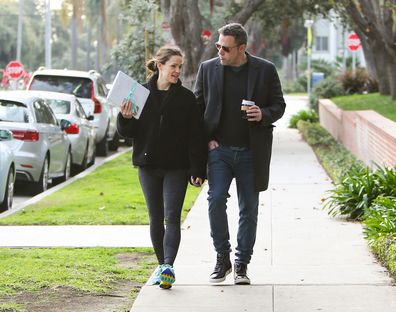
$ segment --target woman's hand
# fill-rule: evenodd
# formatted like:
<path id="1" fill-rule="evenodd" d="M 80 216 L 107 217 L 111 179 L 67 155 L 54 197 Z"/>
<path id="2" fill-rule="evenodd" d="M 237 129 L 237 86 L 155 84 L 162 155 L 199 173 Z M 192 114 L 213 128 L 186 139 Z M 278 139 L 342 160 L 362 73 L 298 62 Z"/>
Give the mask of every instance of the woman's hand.
<path id="1" fill-rule="evenodd" d="M 133 105 L 131 101 L 125 100 L 124 100 L 121 105 L 120 111 L 123 117 L 127 119 L 131 119 L 133 116 L 132 109 L 132 105 Z"/>
<path id="2" fill-rule="evenodd" d="M 197 187 L 201 187 L 203 183 L 203 179 L 199 177 L 195 177 L 191 176 L 190 179 L 190 181 L 192 185 Z"/>

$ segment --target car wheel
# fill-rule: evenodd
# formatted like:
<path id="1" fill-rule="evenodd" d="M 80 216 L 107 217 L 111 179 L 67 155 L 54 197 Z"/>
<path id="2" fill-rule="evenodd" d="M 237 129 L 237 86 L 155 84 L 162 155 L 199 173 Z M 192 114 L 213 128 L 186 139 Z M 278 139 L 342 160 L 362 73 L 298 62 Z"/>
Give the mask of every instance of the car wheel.
<path id="1" fill-rule="evenodd" d="M 113 138 L 109 143 L 109 150 L 113 151 L 117 151 L 117 150 L 119 146 L 119 136 L 117 132 L 116 131 Z"/>
<path id="2" fill-rule="evenodd" d="M 40 193 L 47 190 L 48 189 L 49 179 L 49 165 L 48 156 L 46 156 L 44 161 L 42 169 L 39 180 L 37 182 L 33 182 L 33 192 L 36 194 Z"/>
<path id="3" fill-rule="evenodd" d="M 96 149 L 98 155 L 101 156 L 106 156 L 108 155 L 109 147 L 107 139 L 107 131 L 106 133 L 102 140 L 97 144 Z"/>
<path id="4" fill-rule="evenodd" d="M 79 169 L 80 172 L 84 171 L 88 166 L 88 153 L 89 145 L 87 144 L 85 151 L 83 160 L 81 164 L 78 169 Z"/>
<path id="5" fill-rule="evenodd" d="M 94 143 L 93 149 L 94 149 L 90 160 L 88 164 L 88 167 L 92 166 L 95 162 L 96 154 L 96 146 Z"/>
<path id="6" fill-rule="evenodd" d="M 71 170 L 72 158 L 70 149 L 69 148 L 66 161 L 63 175 L 60 179 L 61 182 L 63 182 L 69 179 L 71 175 Z"/>
<path id="7" fill-rule="evenodd" d="M 14 193 L 14 180 L 15 182 L 14 175 L 14 171 L 12 167 L 9 170 L 6 187 L 4 198 L 3 202 L 0 205 L 0 212 L 3 212 L 8 210 L 12 208 L 13 199 Z"/>

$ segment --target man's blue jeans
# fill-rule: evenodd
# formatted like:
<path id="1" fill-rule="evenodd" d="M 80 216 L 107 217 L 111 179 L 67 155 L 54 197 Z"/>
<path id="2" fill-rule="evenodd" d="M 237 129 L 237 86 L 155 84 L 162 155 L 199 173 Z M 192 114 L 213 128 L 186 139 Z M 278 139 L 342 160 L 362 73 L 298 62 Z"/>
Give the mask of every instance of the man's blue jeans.
<path id="1" fill-rule="evenodd" d="M 256 237 L 259 192 L 254 191 L 254 175 L 251 151 L 247 149 L 235 148 L 221 145 L 209 152 L 208 161 L 208 178 L 209 188 L 208 197 L 211 234 L 216 252 L 221 253 L 229 253 L 231 250 L 227 213 L 227 200 L 230 196 L 228 192 L 233 178 L 235 178 L 239 205 L 239 224 L 237 236 L 236 261 L 242 263 L 248 264 L 250 261 Z"/>

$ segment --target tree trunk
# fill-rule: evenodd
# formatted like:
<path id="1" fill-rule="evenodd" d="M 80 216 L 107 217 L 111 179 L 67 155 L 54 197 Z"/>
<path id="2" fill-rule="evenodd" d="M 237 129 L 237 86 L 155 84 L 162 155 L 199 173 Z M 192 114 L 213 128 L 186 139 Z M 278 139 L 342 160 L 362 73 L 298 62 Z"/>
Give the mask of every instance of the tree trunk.
<path id="1" fill-rule="evenodd" d="M 101 53 L 102 29 L 102 20 L 101 15 L 99 15 L 97 21 L 97 28 L 96 39 L 97 43 L 96 48 L 95 69 L 98 71 L 100 71 L 101 63 Z"/>
<path id="2" fill-rule="evenodd" d="M 379 91 L 381 95 L 390 95 L 390 90 L 388 76 L 386 69 L 386 65 L 385 61 L 386 57 L 385 54 L 386 52 L 383 48 L 383 44 L 379 43 L 377 38 L 372 38 L 366 37 L 358 28 L 354 31 L 358 34 L 359 38 L 365 38 L 365 40 L 361 40 L 365 57 L 367 70 L 370 77 L 375 79 L 378 83 Z"/>
<path id="3" fill-rule="evenodd" d="M 203 42 L 201 37 L 202 27 L 202 17 L 199 10 L 197 0 L 172 0 L 170 7 L 170 15 L 171 17 L 170 22 L 172 35 L 177 45 L 182 49 L 184 54 L 183 75 L 183 81 L 187 86 L 191 86 L 193 78 L 198 69 L 200 57 L 203 52 Z"/>
<path id="4" fill-rule="evenodd" d="M 205 46 L 204 42 L 201 36 L 203 19 L 198 6 L 198 0 L 161 0 L 161 10 L 167 20 L 170 22 L 172 35 L 176 43 L 183 51 L 184 55 L 183 83 L 187 86 L 192 87 L 200 62 L 213 57 L 217 54 L 214 43 L 217 39 L 217 34 L 212 33 L 211 38 Z M 252 15 L 266 0 L 247 0 L 235 16 L 230 19 L 230 21 L 240 23 L 244 25 Z"/>
<path id="5" fill-rule="evenodd" d="M 390 90 L 390 94 L 393 100 L 396 100 L 396 61 L 393 55 L 390 55 L 387 51 L 384 53 L 386 56 L 386 61 L 385 59 L 386 69 L 388 74 L 387 77 L 389 84 Z"/>
<path id="6" fill-rule="evenodd" d="M 396 89 L 395 85 L 396 81 L 395 73 L 396 63 L 396 49 L 395 45 L 396 33 L 394 29 L 393 14 L 392 7 L 388 6 L 377 0 L 356 0 L 352 1 L 344 1 L 342 4 L 346 12 L 353 21 L 355 25 L 363 35 L 360 36 L 361 41 L 365 41 L 373 52 L 373 58 L 377 74 L 379 86 L 381 94 L 387 94 L 391 93 L 392 97 L 396 97 Z M 368 55 L 371 52 L 367 51 Z"/>
<path id="7" fill-rule="evenodd" d="M 86 70 L 90 70 L 91 68 L 91 50 L 92 32 L 92 26 L 91 22 L 88 23 L 87 32 L 86 53 L 86 57 L 85 66 Z"/>
<path id="8" fill-rule="evenodd" d="M 77 69 L 77 26 L 76 19 L 74 15 L 71 20 L 71 68 L 73 69 Z"/>

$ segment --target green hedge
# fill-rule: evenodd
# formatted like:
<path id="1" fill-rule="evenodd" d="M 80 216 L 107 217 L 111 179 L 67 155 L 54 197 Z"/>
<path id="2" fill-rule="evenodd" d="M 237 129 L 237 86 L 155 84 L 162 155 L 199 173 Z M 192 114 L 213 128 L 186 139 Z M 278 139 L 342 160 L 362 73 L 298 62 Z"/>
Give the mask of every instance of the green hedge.
<path id="1" fill-rule="evenodd" d="M 312 147 L 324 169 L 334 182 L 334 183 L 338 183 L 342 180 L 343 173 L 347 172 L 352 166 L 363 166 L 365 165 L 340 144 L 318 123 L 312 123 L 301 120 L 296 124 L 299 130 L 308 144 Z"/>
<path id="2" fill-rule="evenodd" d="M 332 195 L 327 199 L 334 202 L 331 207 L 334 212 L 343 207 L 345 213 L 351 218 L 362 217 L 364 221 L 364 233 L 373 252 L 389 271 L 392 277 L 396 279 L 396 168 L 389 167 L 379 168 L 374 172 L 368 168 L 341 145 L 323 128 L 317 123 L 312 123 L 301 120 L 296 124 L 304 138 L 313 149 L 323 167 L 336 185 L 335 189 L 330 191 Z"/>

